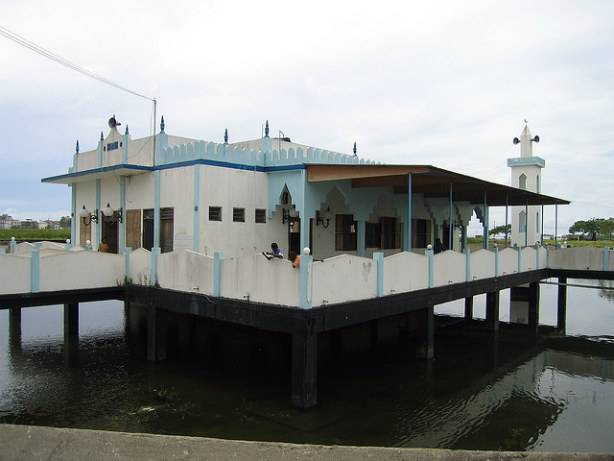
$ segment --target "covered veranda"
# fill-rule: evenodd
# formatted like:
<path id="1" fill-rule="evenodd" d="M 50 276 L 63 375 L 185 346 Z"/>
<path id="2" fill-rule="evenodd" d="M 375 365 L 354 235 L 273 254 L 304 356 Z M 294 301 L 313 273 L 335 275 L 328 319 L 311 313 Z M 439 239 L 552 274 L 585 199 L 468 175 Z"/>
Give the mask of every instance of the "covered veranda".
<path id="1" fill-rule="evenodd" d="M 466 247 L 467 227 L 474 212 L 483 225 L 484 247 L 487 247 L 489 227 L 489 208 L 505 206 L 506 230 L 510 206 L 542 206 L 541 230 L 543 242 L 543 207 L 570 204 L 566 200 L 476 178 L 429 165 L 354 165 L 306 164 L 303 203 L 297 205 L 296 226 L 289 218 L 291 231 L 295 233 L 296 249 L 308 246 L 313 249 L 314 258 L 324 258 L 344 253 L 368 256 L 371 251 L 383 251 L 388 254 L 400 251 L 415 251 L 440 239 L 446 248 L 461 251 Z M 301 215 L 310 219 L 299 223 Z"/>

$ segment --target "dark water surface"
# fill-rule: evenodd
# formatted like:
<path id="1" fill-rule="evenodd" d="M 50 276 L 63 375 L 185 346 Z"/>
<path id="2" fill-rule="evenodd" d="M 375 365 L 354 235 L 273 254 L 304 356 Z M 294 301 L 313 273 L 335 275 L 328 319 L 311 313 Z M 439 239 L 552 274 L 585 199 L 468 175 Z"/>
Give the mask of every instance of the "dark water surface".
<path id="1" fill-rule="evenodd" d="M 522 332 L 502 336 L 496 348 L 488 335 L 467 335 L 457 326 L 436 332 L 436 360 L 429 364 L 413 358 L 413 352 L 398 342 L 380 346 L 377 350 L 347 354 L 331 364 L 322 364 L 319 379 L 319 406 L 303 411 L 290 407 L 289 370 L 231 359 L 215 366 L 200 356 L 150 366 L 144 358 L 144 341 L 125 337 L 123 304 L 115 301 L 81 304 L 78 365 L 68 366 L 64 354 L 61 306 L 22 309 L 22 348 L 9 345 L 8 311 L 0 311 L 0 422 L 140 432 L 191 435 L 239 439 L 337 444 L 448 448 L 614 452 L 614 291 L 579 288 L 568 288 L 568 334 L 575 337 L 550 340 L 538 347 L 525 340 Z M 541 285 L 541 324 L 555 324 L 556 287 Z M 458 302 L 437 307 L 437 313 L 460 315 L 463 305 Z M 508 319 L 509 292 L 501 293 L 501 320 Z M 476 297 L 475 314 L 484 316 L 483 297 Z M 598 282 L 572 281 L 596 286 Z"/>

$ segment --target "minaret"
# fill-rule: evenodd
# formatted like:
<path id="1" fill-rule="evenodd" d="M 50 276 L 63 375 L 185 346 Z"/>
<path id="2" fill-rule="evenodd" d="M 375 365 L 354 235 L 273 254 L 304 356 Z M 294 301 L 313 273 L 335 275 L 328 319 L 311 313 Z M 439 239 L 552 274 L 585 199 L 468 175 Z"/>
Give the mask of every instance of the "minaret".
<path id="1" fill-rule="evenodd" d="M 545 160 L 533 154 L 533 143 L 537 143 L 541 140 L 538 135 L 533 137 L 525 119 L 525 125 L 519 138 L 514 138 L 513 143 L 520 144 L 521 156 L 514 158 L 509 158 L 506 163 L 511 169 L 511 186 L 537 193 L 541 193 L 541 171 L 545 166 Z M 541 206 L 513 206 L 511 224 L 511 244 L 519 246 L 533 245 L 541 239 Z"/>

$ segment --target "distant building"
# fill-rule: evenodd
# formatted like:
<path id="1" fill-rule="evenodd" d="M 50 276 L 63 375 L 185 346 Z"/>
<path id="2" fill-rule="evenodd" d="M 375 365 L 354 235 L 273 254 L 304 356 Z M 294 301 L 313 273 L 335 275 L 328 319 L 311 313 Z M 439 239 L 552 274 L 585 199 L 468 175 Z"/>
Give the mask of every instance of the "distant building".
<path id="1" fill-rule="evenodd" d="M 20 228 L 25 229 L 39 229 L 39 222 L 31 219 L 25 219 L 27 220 L 22 220 L 20 223 Z"/>
<path id="2" fill-rule="evenodd" d="M 44 220 L 39 222 L 39 229 L 50 229 L 54 230 L 61 229 L 61 225 L 59 221 L 48 220 Z"/>
<path id="3" fill-rule="evenodd" d="M 0 215 L 0 229 L 10 229 L 18 227 L 20 227 L 20 221 L 7 214 L 4 214 Z"/>

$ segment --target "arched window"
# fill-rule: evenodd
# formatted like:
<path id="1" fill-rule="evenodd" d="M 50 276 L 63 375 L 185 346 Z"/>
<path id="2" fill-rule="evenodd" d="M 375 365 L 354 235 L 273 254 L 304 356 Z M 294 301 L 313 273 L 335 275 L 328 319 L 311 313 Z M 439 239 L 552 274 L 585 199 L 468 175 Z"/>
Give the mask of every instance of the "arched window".
<path id="1" fill-rule="evenodd" d="M 536 182 L 536 189 L 537 193 L 541 193 L 540 176 L 541 175 L 537 175 Z"/>
<path id="2" fill-rule="evenodd" d="M 519 188 L 521 189 L 525 189 L 526 191 L 527 186 L 526 181 L 527 183 L 527 178 L 525 174 L 524 173 L 519 176 Z"/>
<path id="3" fill-rule="evenodd" d="M 526 211 L 521 211 L 518 216 L 519 216 L 519 224 L 518 231 L 523 233 L 526 232 L 526 225 L 527 227 L 526 220 L 527 216 L 525 212 Z"/>
<path id="4" fill-rule="evenodd" d="M 539 233 L 540 229 L 540 211 L 536 212 L 536 232 Z"/>

